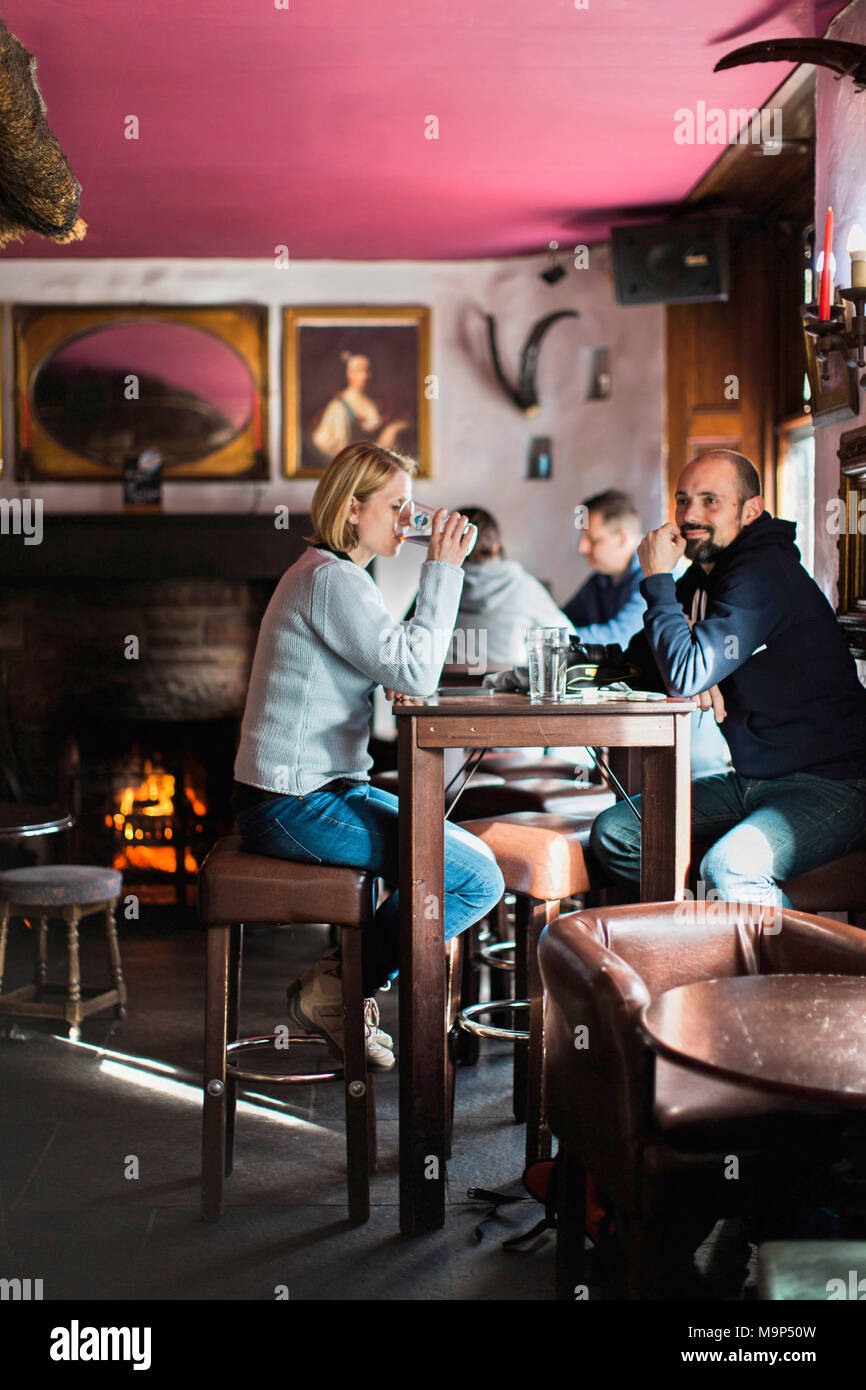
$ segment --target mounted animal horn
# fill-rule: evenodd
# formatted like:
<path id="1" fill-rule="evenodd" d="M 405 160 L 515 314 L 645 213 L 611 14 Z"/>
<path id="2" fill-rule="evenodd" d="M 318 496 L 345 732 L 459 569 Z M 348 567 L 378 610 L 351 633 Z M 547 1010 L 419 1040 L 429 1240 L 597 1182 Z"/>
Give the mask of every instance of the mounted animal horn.
<path id="1" fill-rule="evenodd" d="M 516 390 L 510 383 L 503 370 L 498 351 L 495 318 L 491 315 L 486 316 L 492 362 L 496 377 L 506 395 L 526 416 L 537 414 L 540 405 L 536 387 L 536 376 L 539 352 L 542 340 L 548 330 L 557 320 L 568 317 L 577 318 L 579 313 L 573 310 L 561 310 L 550 313 L 536 322 L 528 335 L 521 351 L 519 379 Z"/>
<path id="2" fill-rule="evenodd" d="M 81 188 L 71 171 L 61 148 L 45 118 L 46 107 L 35 76 L 36 60 L 0 20 L 0 249 L 12 240 L 20 240 L 26 231 L 33 231 L 62 244 L 82 239 L 86 232 L 86 223 L 77 215 Z"/>

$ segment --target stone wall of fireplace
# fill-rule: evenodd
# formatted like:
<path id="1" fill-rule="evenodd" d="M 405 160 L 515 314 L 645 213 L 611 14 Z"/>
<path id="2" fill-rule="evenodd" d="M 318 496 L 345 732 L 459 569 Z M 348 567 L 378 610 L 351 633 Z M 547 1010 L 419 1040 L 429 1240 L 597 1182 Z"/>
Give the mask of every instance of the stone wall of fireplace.
<path id="1" fill-rule="evenodd" d="M 4 761 L 14 760 L 29 797 L 52 798 L 65 737 L 83 728 L 144 721 L 199 722 L 241 717 L 258 627 L 271 588 L 268 584 L 198 578 L 116 583 L 80 581 L 70 585 L 24 585 L 0 599 L 0 652 L 11 741 L 4 740 Z"/>

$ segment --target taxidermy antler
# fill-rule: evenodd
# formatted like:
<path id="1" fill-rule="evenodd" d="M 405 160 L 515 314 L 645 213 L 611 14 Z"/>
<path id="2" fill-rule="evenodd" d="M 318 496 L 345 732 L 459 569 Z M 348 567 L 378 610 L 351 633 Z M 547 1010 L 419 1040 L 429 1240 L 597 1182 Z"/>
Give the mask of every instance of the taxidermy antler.
<path id="1" fill-rule="evenodd" d="M 559 310 L 551 313 L 536 322 L 528 335 L 521 352 L 519 384 L 515 390 L 504 374 L 498 353 L 495 318 L 491 315 L 486 315 L 491 356 L 496 377 L 506 394 L 523 413 L 529 416 L 536 414 L 539 408 L 536 386 L 536 376 L 538 357 L 543 337 L 555 321 L 567 317 L 579 317 L 578 312 L 573 310 Z"/>
<path id="2" fill-rule="evenodd" d="M 810 63 L 828 68 L 837 73 L 837 80 L 848 75 L 854 82 L 857 90 L 862 90 L 866 84 L 866 46 L 847 42 L 817 38 L 792 38 L 753 43 L 737 49 L 722 58 L 714 67 L 716 72 L 746 64 L 768 62 L 789 61 L 795 63 Z"/>
<path id="3" fill-rule="evenodd" d="M 35 76 L 36 60 L 0 20 L 0 249 L 13 240 L 20 240 L 26 231 L 34 231 L 61 244 L 83 239 L 87 225 L 77 216 L 81 188 L 71 171 L 61 148 L 45 118 L 46 107 Z"/>

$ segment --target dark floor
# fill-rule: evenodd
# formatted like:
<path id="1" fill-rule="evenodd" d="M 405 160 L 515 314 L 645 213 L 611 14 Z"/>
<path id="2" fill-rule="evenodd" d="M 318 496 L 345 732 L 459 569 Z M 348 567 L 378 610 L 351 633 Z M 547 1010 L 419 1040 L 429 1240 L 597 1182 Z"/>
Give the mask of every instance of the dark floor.
<path id="1" fill-rule="evenodd" d="M 0 1166 L 0 1277 L 42 1278 L 45 1299 L 273 1300 L 280 1285 L 291 1300 L 551 1300 L 554 1292 L 554 1237 L 545 1234 L 527 1253 L 504 1253 L 501 1240 L 534 1225 L 542 1211 L 531 1199 L 515 1204 L 486 1224 L 480 1243 L 472 1235 L 489 1206 L 466 1200 L 467 1186 L 508 1187 L 519 1193 L 524 1131 L 510 1119 L 510 1051 L 506 1043 L 484 1042 L 478 1066 L 459 1068 L 453 1161 L 449 1162 L 447 1218 L 442 1231 L 407 1240 L 397 1234 L 397 1072 L 378 1076 L 379 1168 L 373 1180 L 371 1220 L 354 1230 L 346 1222 L 342 1086 L 256 1088 L 239 1104 L 235 1170 L 228 1182 L 225 1214 L 217 1224 L 199 1218 L 200 1082 L 204 940 L 196 925 L 154 913 L 150 922 L 122 924 L 121 943 L 130 1000 L 126 1019 L 117 1023 L 111 1013 L 84 1022 L 79 1044 L 54 1035 L 51 1021 L 0 1018 L 0 1093 L 3 1102 Z M 242 1033 L 271 1032 L 281 1021 L 285 984 L 327 947 L 326 928 L 257 928 L 246 937 Z M 734 1228 L 720 1224 L 698 1255 L 704 1281 L 696 1297 L 742 1298 L 747 1251 Z M 84 983 L 106 981 L 104 944 L 97 917 L 82 925 Z M 29 980 L 33 939 L 20 921 L 14 924 L 5 988 L 13 988 Z M 51 926 L 49 967 L 62 979 L 65 933 L 59 924 Z M 397 1033 L 397 989 L 381 997 L 383 1027 Z"/>

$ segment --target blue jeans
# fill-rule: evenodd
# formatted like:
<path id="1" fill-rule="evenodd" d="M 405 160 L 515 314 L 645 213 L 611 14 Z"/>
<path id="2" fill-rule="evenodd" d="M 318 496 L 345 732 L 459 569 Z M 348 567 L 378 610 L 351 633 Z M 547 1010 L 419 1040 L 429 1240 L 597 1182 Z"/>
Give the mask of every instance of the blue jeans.
<path id="1" fill-rule="evenodd" d="M 246 850 L 293 861 L 351 867 L 369 871 L 390 886 L 398 882 L 398 802 L 396 796 L 363 782 L 343 782 L 340 786 L 299 796 L 279 795 L 239 813 L 236 821 Z M 505 889 L 502 874 L 490 848 L 466 830 L 446 822 L 444 851 L 444 938 L 450 940 L 484 916 L 498 903 Z M 399 894 L 395 891 L 379 906 L 363 941 L 364 996 L 369 997 L 396 973 L 399 963 Z"/>
<path id="2" fill-rule="evenodd" d="M 866 780 L 832 780 L 802 772 L 769 779 L 746 778 L 732 771 L 692 780 L 692 836 L 694 841 L 715 841 L 701 862 L 699 875 L 706 888 L 716 889 L 720 901 L 745 902 L 786 907 L 793 906 L 778 884 L 842 856 L 866 842 Z M 593 823 L 591 849 L 607 875 L 630 886 L 640 884 L 640 825 L 623 801 L 601 813 Z M 640 807 L 640 797 L 631 798 Z"/>

